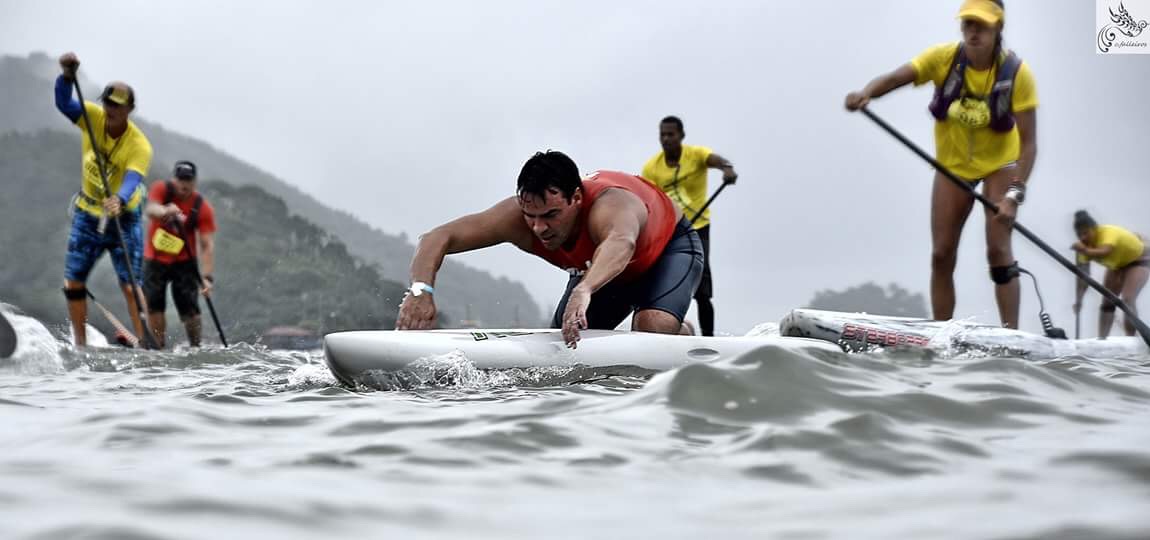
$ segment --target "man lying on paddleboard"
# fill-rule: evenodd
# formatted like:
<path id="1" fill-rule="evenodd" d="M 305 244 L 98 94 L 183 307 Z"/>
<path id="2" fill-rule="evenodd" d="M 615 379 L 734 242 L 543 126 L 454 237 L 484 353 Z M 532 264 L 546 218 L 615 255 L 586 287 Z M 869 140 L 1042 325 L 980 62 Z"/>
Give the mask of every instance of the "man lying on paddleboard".
<path id="1" fill-rule="evenodd" d="M 641 178 L 621 172 L 600 171 L 582 179 L 575 162 L 559 151 L 537 153 L 525 163 L 518 178 L 517 193 L 486 210 L 445 223 L 422 235 L 411 264 L 412 286 L 400 306 L 396 329 L 434 329 L 437 314 L 433 296 L 435 277 L 445 255 L 470 251 L 508 242 L 567 271 L 571 276 L 553 319 L 552 327 L 561 328 L 568 346 L 575 348 L 581 329 L 613 329 L 633 313 L 632 328 L 637 331 L 663 333 L 692 333 L 682 322 L 702 276 L 703 250 L 701 240 L 669 196 Z"/>

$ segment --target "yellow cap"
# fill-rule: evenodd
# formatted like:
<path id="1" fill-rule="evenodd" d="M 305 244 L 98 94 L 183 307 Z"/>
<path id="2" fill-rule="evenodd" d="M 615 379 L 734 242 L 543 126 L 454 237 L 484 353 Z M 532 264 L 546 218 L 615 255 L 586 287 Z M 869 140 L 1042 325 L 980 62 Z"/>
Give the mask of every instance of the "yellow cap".
<path id="1" fill-rule="evenodd" d="M 130 86 L 122 82 L 117 81 L 108 84 L 101 95 L 101 99 L 105 101 L 110 101 L 122 106 L 134 105 L 134 91 Z"/>
<path id="2" fill-rule="evenodd" d="M 1001 5 L 992 0 L 967 0 L 962 6 L 958 14 L 958 18 L 963 19 L 974 19 L 979 20 L 989 25 L 994 25 L 1004 21 L 1004 11 Z"/>

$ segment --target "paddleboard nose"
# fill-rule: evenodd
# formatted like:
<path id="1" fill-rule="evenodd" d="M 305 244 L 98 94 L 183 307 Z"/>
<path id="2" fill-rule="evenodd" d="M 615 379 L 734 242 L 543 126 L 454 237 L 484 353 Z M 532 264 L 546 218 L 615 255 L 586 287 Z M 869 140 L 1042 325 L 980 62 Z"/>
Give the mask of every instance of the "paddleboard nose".
<path id="1" fill-rule="evenodd" d="M 342 384 L 350 386 L 354 385 L 349 375 L 342 367 L 346 365 L 345 356 L 348 354 L 354 340 L 347 333 L 335 333 L 324 336 L 323 341 L 324 360 L 329 370 Z"/>

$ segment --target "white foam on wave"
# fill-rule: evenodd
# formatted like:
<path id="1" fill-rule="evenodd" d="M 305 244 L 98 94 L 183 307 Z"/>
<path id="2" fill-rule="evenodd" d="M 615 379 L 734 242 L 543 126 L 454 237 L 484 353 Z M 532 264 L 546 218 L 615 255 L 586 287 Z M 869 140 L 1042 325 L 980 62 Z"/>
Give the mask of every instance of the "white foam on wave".
<path id="1" fill-rule="evenodd" d="M 38 320 L 18 313 L 12 306 L 5 304 L 0 304 L 0 310 L 12 325 L 17 337 L 17 345 L 11 360 L 16 372 L 23 374 L 57 373 L 63 371 L 63 360 L 59 353 L 60 342 L 52 335 L 51 331 Z"/>
<path id="2" fill-rule="evenodd" d="M 338 382 L 329 370 L 323 364 L 310 363 L 299 365 L 288 377 L 287 384 L 289 388 L 311 388 L 318 387 L 339 386 Z"/>
<path id="3" fill-rule="evenodd" d="M 478 369 L 472 361 L 461 351 L 456 350 L 442 355 L 434 355 L 419 359 L 412 363 L 407 369 L 426 386 L 449 387 L 464 389 L 475 389 L 514 385 L 513 377 L 500 370 L 485 371 Z"/>
<path id="4" fill-rule="evenodd" d="M 460 349 L 443 354 L 427 356 L 417 359 L 400 371 L 390 372 L 370 370 L 357 377 L 357 381 L 363 389 L 385 390 L 444 389 L 471 391 L 531 385 L 548 384 L 552 381 L 559 381 L 574 370 L 573 366 L 541 366 L 522 368 L 480 369 Z"/>
<path id="5" fill-rule="evenodd" d="M 14 306 L 0 302 L 0 310 L 12 325 L 17 337 L 17 346 L 11 360 L 17 373 L 29 374 L 59 373 L 65 371 L 65 362 L 61 353 L 64 348 L 72 348 L 74 338 L 70 323 L 66 325 L 66 333 L 62 340 L 57 338 L 41 321 L 23 314 Z M 87 342 L 89 347 L 108 347 L 109 343 L 105 335 L 90 324 L 86 324 Z"/>

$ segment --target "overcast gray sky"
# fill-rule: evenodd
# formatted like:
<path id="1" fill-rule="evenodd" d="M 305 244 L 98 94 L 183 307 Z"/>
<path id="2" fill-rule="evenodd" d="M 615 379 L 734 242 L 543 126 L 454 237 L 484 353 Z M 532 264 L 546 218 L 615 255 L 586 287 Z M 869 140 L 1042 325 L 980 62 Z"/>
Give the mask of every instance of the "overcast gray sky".
<path id="1" fill-rule="evenodd" d="M 0 53 L 76 51 L 92 80 L 125 79 L 139 91 L 139 114 L 224 149 L 387 231 L 416 235 L 445 220 L 486 207 L 511 193 L 520 165 L 537 149 L 565 150 L 586 171 L 602 168 L 635 171 L 657 150 L 657 119 L 675 113 L 685 120 L 688 143 L 707 145 L 734 161 L 741 179 L 714 203 L 713 260 L 718 330 L 737 334 L 809 301 L 816 290 L 891 280 L 926 294 L 929 276 L 929 168 L 865 118 L 842 110 L 844 95 L 935 43 L 958 39 L 957 1 L 791 2 L 582 1 L 402 2 L 100 2 L 0 0 Z M 1066 254 L 1073 240 L 1069 222 L 1075 208 L 1089 207 L 1097 218 L 1150 233 L 1147 200 L 1150 56 L 1096 56 L 1095 0 L 1012 0 L 1007 3 L 1007 40 L 1033 68 L 1039 87 L 1039 159 L 1021 221 Z M 957 273 L 959 316 L 998 322 L 985 263 L 982 216 L 968 222 Z M 508 246 L 461 257 L 466 262 L 524 282 L 543 306 L 553 306 L 566 275 Z M 900 91 L 871 106 L 918 143 L 932 150 L 928 87 Z M 1021 263 L 1038 274 L 1057 321 L 1068 328 L 1073 279 L 1019 236 L 1014 243 Z M 1031 292 L 1024 298 L 1024 329 L 1037 329 L 1036 302 Z"/>

